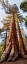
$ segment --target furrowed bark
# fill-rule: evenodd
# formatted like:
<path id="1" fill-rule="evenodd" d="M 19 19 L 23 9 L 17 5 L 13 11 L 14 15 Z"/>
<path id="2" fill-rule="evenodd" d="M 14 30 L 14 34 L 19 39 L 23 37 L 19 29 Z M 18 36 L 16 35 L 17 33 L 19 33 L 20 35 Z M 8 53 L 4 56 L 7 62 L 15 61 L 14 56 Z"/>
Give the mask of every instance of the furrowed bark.
<path id="1" fill-rule="evenodd" d="M 11 23 L 10 32 L 10 36 L 9 41 L 13 42 L 12 43 L 12 48 L 11 52 L 7 61 L 11 61 L 14 55 L 14 57 L 17 55 L 17 57 L 18 59 L 18 54 L 17 54 L 16 55 L 16 51 L 17 49 L 17 53 L 18 53 L 18 40 L 16 32 L 16 27 L 14 17 L 13 18 Z M 14 59 L 15 61 L 16 58 Z"/>
<path id="2" fill-rule="evenodd" d="M 11 47 L 11 43 L 10 41 L 8 46 L 3 53 L 1 57 L 1 58 L 0 62 L 4 62 L 7 58 L 8 56 L 8 54 L 10 54 Z"/>
<path id="3" fill-rule="evenodd" d="M 18 51 L 16 45 L 14 47 L 14 54 L 12 60 L 13 61 L 17 60 L 19 56 Z"/>
<path id="4" fill-rule="evenodd" d="M 8 46 L 5 50 L 2 55 L 0 63 L 1 62 L 2 62 L 6 60 L 8 61 L 12 60 L 13 56 L 16 57 L 14 59 L 15 61 L 17 57 L 18 58 L 19 47 L 18 46 L 18 40 L 16 31 L 16 27 L 14 17 L 13 15 L 11 23 L 10 30 L 9 42 L 10 46 L 9 44 Z M 17 54 L 16 55 L 16 53 L 17 53 Z"/>
<path id="5" fill-rule="evenodd" d="M 13 61 L 17 59 L 18 59 L 18 52 L 17 47 L 15 43 L 15 39 L 13 37 L 12 40 L 12 49 L 7 61 Z"/>
<path id="6" fill-rule="evenodd" d="M 18 23 L 18 34 L 19 34 L 19 53 L 23 58 L 27 58 L 26 56 L 27 54 L 26 54 L 26 50 L 24 44 L 21 33 L 20 28 Z M 26 54 L 26 55 L 25 54 Z"/>

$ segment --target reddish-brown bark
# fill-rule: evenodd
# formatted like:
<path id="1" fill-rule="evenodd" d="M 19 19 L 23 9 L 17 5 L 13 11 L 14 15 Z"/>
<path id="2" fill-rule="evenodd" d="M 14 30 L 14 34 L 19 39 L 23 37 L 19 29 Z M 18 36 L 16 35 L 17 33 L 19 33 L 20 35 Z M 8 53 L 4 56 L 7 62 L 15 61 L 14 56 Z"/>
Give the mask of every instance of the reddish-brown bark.
<path id="1" fill-rule="evenodd" d="M 0 63 L 1 62 L 2 62 L 6 60 L 9 61 L 13 61 L 17 59 L 18 59 L 18 57 L 19 49 L 17 48 L 19 48 L 17 35 L 16 31 L 16 27 L 14 17 L 13 15 L 10 27 L 10 32 L 9 41 L 9 45 L 8 46 L 3 53 L 1 57 Z"/>
<path id="2" fill-rule="evenodd" d="M 18 28 L 19 40 L 19 50 L 20 56 L 24 57 L 22 58 L 27 58 L 27 55 L 25 55 L 26 53 L 26 51 L 24 43 L 22 37 L 20 27 L 18 23 Z"/>
<path id="3" fill-rule="evenodd" d="M 9 44 L 8 46 L 3 53 L 1 57 L 0 63 L 1 62 L 2 62 L 6 60 L 9 61 L 13 61 L 17 59 L 18 59 L 18 58 L 20 54 L 23 58 L 27 58 L 27 53 L 25 56 L 25 48 L 22 37 L 19 25 L 18 26 L 18 32 L 20 40 L 20 42 L 18 42 L 18 40 L 16 30 L 16 26 L 14 16 L 13 14 L 12 20 L 10 26 L 10 32 L 9 41 L 8 45 Z M 20 45 L 19 46 L 19 44 L 20 44 Z M 20 52 L 20 53 L 19 54 L 19 52 Z"/>

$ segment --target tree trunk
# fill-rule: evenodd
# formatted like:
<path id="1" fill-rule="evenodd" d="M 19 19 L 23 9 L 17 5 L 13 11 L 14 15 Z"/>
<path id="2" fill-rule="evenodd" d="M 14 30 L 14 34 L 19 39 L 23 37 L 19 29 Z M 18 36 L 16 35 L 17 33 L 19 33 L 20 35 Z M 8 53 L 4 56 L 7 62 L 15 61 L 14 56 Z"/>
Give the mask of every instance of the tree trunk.
<path id="1" fill-rule="evenodd" d="M 19 53 L 21 57 L 26 58 L 27 58 L 27 56 L 25 46 L 22 38 L 21 31 L 19 26 L 19 22 L 18 24 L 18 28 L 19 40 Z M 25 56 L 25 54 L 26 54 L 26 55 Z"/>
<path id="2" fill-rule="evenodd" d="M 10 32 L 9 41 L 9 45 L 8 46 L 3 53 L 1 57 L 0 63 L 1 62 L 2 62 L 6 60 L 9 61 L 13 61 L 17 59 L 18 59 L 19 55 L 18 57 L 19 53 L 19 45 L 17 35 L 16 31 L 16 27 L 14 17 L 14 15 L 13 15 L 10 27 Z"/>
<path id="3" fill-rule="evenodd" d="M 3 50 L 4 52 L 6 48 L 6 44 L 7 36 L 7 32 L 6 30 L 6 34 L 4 46 L 4 50 Z"/>
<path id="4" fill-rule="evenodd" d="M 17 33 L 16 32 L 16 28 L 14 16 L 13 14 L 12 20 L 10 26 L 10 32 L 9 41 L 9 45 L 8 46 L 3 53 L 1 57 L 0 63 L 1 62 L 2 62 L 6 60 L 9 61 L 16 61 L 14 60 L 18 59 L 19 55 L 20 54 L 23 58 L 27 58 L 27 53 L 25 56 L 25 48 L 22 37 L 19 25 L 18 23 L 18 31 L 20 42 L 18 42 Z M 20 44 L 20 45 L 19 46 L 19 44 Z M 19 53 L 19 52 L 20 52 L 21 53 Z"/>

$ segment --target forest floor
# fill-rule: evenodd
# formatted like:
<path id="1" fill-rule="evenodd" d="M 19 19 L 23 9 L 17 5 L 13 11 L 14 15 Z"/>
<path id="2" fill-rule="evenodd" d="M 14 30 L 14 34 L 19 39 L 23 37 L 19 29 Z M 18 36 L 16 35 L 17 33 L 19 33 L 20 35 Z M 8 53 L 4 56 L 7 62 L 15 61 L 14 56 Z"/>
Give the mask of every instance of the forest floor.
<path id="1" fill-rule="evenodd" d="M 9 62 L 5 61 L 6 62 L 0 63 L 1 64 L 27 64 L 27 59 L 19 58 L 19 59 L 13 62 Z"/>

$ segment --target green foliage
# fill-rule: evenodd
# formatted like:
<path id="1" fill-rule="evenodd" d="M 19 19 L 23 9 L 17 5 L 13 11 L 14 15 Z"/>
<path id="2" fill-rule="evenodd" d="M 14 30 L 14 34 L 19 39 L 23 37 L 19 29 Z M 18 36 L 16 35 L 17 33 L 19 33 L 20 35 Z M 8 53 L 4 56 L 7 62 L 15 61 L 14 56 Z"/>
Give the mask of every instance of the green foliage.
<path id="1" fill-rule="evenodd" d="M 27 15 L 25 18 L 26 21 L 25 22 L 26 29 L 27 27 Z"/>
<path id="2" fill-rule="evenodd" d="M 0 52 L 0 57 L 1 59 L 2 52 Z"/>
<path id="3" fill-rule="evenodd" d="M 20 7 L 25 13 L 27 10 L 27 1 L 23 1 L 20 5 Z"/>
<path id="4" fill-rule="evenodd" d="M 0 44 L 0 59 L 3 51 L 3 44 Z"/>

